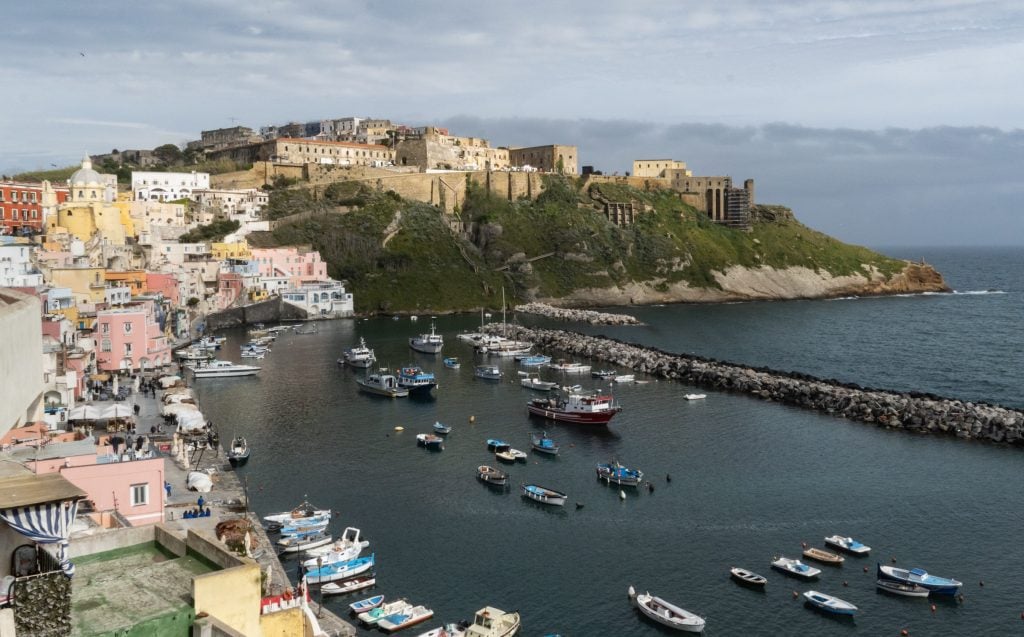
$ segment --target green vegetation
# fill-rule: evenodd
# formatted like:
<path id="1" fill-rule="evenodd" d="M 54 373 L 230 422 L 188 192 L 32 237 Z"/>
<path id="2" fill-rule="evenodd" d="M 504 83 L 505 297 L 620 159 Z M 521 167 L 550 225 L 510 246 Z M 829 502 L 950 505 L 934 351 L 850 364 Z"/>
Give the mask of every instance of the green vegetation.
<path id="1" fill-rule="evenodd" d="M 227 235 L 239 229 L 240 225 L 238 221 L 224 220 L 218 220 L 206 225 L 199 226 L 182 235 L 178 240 L 183 243 L 213 242 L 220 241 Z"/>
<path id="2" fill-rule="evenodd" d="M 30 171 L 17 174 L 13 176 L 13 181 L 32 182 L 50 181 L 54 185 L 64 184 L 74 172 L 81 168 L 80 164 L 49 170 Z"/>

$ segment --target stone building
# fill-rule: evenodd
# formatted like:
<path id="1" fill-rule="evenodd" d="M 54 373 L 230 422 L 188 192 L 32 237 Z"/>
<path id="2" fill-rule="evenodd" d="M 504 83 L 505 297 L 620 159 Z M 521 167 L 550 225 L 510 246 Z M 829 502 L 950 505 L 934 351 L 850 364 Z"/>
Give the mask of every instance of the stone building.
<path id="1" fill-rule="evenodd" d="M 543 172 L 554 172 L 562 174 L 573 175 L 578 174 L 578 152 L 576 146 L 558 145 L 541 146 L 509 149 L 509 159 L 511 166 L 522 168 L 528 167 Z"/>
<path id="2" fill-rule="evenodd" d="M 633 161 L 633 168 L 632 175 L 636 177 L 647 177 L 662 178 L 666 177 L 666 171 L 673 171 L 685 173 L 687 175 L 692 175 L 692 172 L 688 170 L 685 162 L 677 160 L 667 159 L 642 159 Z"/>
<path id="3" fill-rule="evenodd" d="M 386 146 L 355 143 L 289 138 L 281 138 L 256 144 L 217 151 L 207 155 L 212 159 L 228 158 L 241 163 L 252 163 L 259 161 L 293 164 L 312 164 L 381 166 L 393 161 L 395 152 Z"/>
<path id="4" fill-rule="evenodd" d="M 507 170 L 510 166 L 508 148 L 492 148 L 487 140 L 480 138 L 451 136 L 446 129 L 440 129 L 433 127 L 424 127 L 420 129 L 413 129 L 412 134 L 396 144 L 394 164 L 400 166 L 415 166 L 425 170 L 443 169 L 452 170 Z"/>
<path id="5" fill-rule="evenodd" d="M 194 150 L 208 151 L 257 142 L 261 140 L 260 135 L 250 128 L 242 126 L 223 128 L 201 131 L 201 140 L 189 141 L 186 148 Z"/>

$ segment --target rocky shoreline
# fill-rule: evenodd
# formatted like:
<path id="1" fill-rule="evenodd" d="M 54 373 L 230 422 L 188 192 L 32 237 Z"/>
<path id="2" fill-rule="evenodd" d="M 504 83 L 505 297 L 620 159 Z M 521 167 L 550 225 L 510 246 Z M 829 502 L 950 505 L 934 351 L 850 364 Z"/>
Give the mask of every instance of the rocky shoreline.
<path id="1" fill-rule="evenodd" d="M 897 392 L 862 387 L 856 384 L 816 378 L 805 374 L 748 367 L 701 357 L 669 353 L 653 348 L 647 348 L 604 337 L 593 337 L 561 330 L 532 329 L 517 325 L 508 325 L 508 337 L 533 342 L 537 346 L 626 367 L 636 371 L 715 390 L 736 392 L 884 427 L 926 434 L 948 435 L 1024 447 L 1024 412 L 990 404 L 967 402 L 919 392 Z"/>
<path id="2" fill-rule="evenodd" d="M 634 317 L 626 314 L 606 313 L 589 310 L 557 307 L 543 303 L 534 302 L 515 306 L 515 311 L 543 316 L 549 318 L 577 322 L 585 322 L 590 324 L 617 325 L 643 325 L 640 321 Z"/>

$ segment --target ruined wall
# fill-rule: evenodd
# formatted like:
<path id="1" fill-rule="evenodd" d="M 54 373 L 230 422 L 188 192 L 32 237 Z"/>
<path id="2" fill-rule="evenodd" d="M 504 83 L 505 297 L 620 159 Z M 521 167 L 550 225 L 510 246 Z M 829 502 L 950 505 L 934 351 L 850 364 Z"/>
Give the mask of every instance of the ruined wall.
<path id="1" fill-rule="evenodd" d="M 256 323 L 272 323 L 290 320 L 305 320 L 309 318 L 306 311 L 291 304 L 285 303 L 278 296 L 271 299 L 250 305 L 231 308 L 223 311 L 210 314 L 206 318 L 206 330 L 210 331 L 242 325 L 248 325 Z"/>

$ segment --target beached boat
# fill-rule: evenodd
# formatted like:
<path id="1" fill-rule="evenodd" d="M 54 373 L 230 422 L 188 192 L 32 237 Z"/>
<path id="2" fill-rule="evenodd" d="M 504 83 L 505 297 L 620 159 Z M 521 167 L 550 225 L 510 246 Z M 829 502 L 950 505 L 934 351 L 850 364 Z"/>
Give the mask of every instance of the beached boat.
<path id="1" fill-rule="evenodd" d="M 321 532 L 307 535 L 296 535 L 283 537 L 277 541 L 277 545 L 281 548 L 281 553 L 295 553 L 330 544 L 333 540 L 332 536 Z"/>
<path id="2" fill-rule="evenodd" d="M 588 372 L 591 370 L 591 366 L 581 363 L 560 360 L 555 363 L 549 363 L 547 367 L 556 371 L 568 374 L 580 374 Z"/>
<path id="3" fill-rule="evenodd" d="M 413 607 L 404 599 L 400 599 L 395 601 L 384 604 L 368 611 L 362 612 L 357 615 L 358 619 L 368 627 L 374 626 L 383 618 Z"/>
<path id="4" fill-rule="evenodd" d="M 681 608 L 649 593 L 638 594 L 631 585 L 628 590 L 629 598 L 643 615 L 662 625 L 684 632 L 701 633 L 704 629 L 706 621 L 697 615 Z"/>
<path id="5" fill-rule="evenodd" d="M 701 400 L 706 398 L 706 394 L 697 394 L 689 393 L 684 395 L 684 399 L 690 401 Z"/>
<path id="6" fill-rule="evenodd" d="M 534 398 L 527 406 L 529 414 L 558 421 L 583 424 L 606 425 L 622 409 L 610 395 L 594 394 L 575 394 L 570 394 L 559 400 L 552 398 Z"/>
<path id="7" fill-rule="evenodd" d="M 196 379 L 217 378 L 248 376 L 256 375 L 262 369 L 257 366 L 242 365 L 233 363 L 229 361 L 213 360 L 204 365 L 196 365 L 189 368 Z"/>
<path id="8" fill-rule="evenodd" d="M 377 626 L 386 632 L 393 632 L 413 626 L 428 620 L 433 617 L 434 611 L 423 606 L 419 605 L 381 619 L 377 622 Z"/>
<path id="9" fill-rule="evenodd" d="M 486 441 L 487 449 L 493 451 L 504 451 L 510 449 L 510 444 L 500 439 L 487 439 Z"/>
<path id="10" fill-rule="evenodd" d="M 556 506 L 563 506 L 568 496 L 564 493 L 537 485 L 529 484 L 531 485 L 521 485 L 521 488 L 523 496 L 535 501 L 545 504 Z"/>
<path id="11" fill-rule="evenodd" d="M 875 582 L 878 590 L 895 595 L 914 597 L 928 597 L 932 591 L 917 584 L 909 584 L 900 582 L 893 580 L 879 579 Z"/>
<path id="12" fill-rule="evenodd" d="M 439 435 L 446 435 L 452 432 L 452 426 L 446 425 L 436 420 L 432 427 L 434 432 Z"/>
<path id="13" fill-rule="evenodd" d="M 428 394 L 437 387 L 437 382 L 433 373 L 424 371 L 420 366 L 407 366 L 400 368 L 397 379 L 399 386 L 408 390 L 412 394 L 421 395 Z"/>
<path id="14" fill-rule="evenodd" d="M 820 574 L 821 570 L 802 563 L 801 560 L 782 557 L 777 557 L 771 564 L 772 568 L 791 576 L 801 579 L 810 580 L 817 578 Z"/>
<path id="15" fill-rule="evenodd" d="M 373 373 L 361 378 L 357 378 L 356 381 L 362 391 L 369 393 L 393 398 L 400 397 L 405 397 L 409 395 L 409 390 L 399 386 L 397 378 L 393 375 L 381 373 Z"/>
<path id="16" fill-rule="evenodd" d="M 416 637 L 464 637 L 466 633 L 466 626 L 461 624 L 449 623 L 420 634 Z"/>
<path id="17" fill-rule="evenodd" d="M 422 353 L 435 354 L 440 353 L 443 347 L 443 337 L 436 333 L 435 325 L 432 321 L 430 333 L 424 333 L 409 339 L 409 344 L 412 349 Z"/>
<path id="18" fill-rule="evenodd" d="M 375 563 L 375 553 L 371 555 L 350 560 L 311 568 L 306 571 L 305 578 L 309 584 L 321 584 L 338 580 L 347 579 L 363 573 L 372 569 Z"/>
<path id="19" fill-rule="evenodd" d="M 558 386 L 558 383 L 550 381 L 544 381 L 536 376 L 529 376 L 520 380 L 521 386 L 530 389 L 538 391 L 550 391 Z"/>
<path id="20" fill-rule="evenodd" d="M 350 366 L 358 368 L 368 368 L 372 366 L 376 360 L 374 351 L 366 346 L 365 339 L 361 336 L 359 346 L 351 348 L 345 351 L 343 355 L 343 362 Z"/>
<path id="21" fill-rule="evenodd" d="M 827 545 L 845 552 L 857 555 L 866 555 L 870 552 L 871 548 L 852 538 L 836 535 L 825 537 L 824 541 Z"/>
<path id="22" fill-rule="evenodd" d="M 818 609 L 828 613 L 840 615 L 852 615 L 856 613 L 858 609 L 856 606 L 839 598 L 812 590 L 803 593 L 803 597 L 808 604 Z"/>
<path id="23" fill-rule="evenodd" d="M 826 564 L 840 566 L 845 561 L 843 557 L 835 553 L 813 547 L 809 547 L 803 551 L 803 556 L 810 559 Z"/>
<path id="24" fill-rule="evenodd" d="M 369 611 L 379 607 L 383 604 L 385 597 L 384 595 L 378 595 L 351 603 L 349 606 L 351 612 L 357 614 Z"/>
<path id="25" fill-rule="evenodd" d="M 448 357 L 443 359 L 443 363 L 446 368 L 453 369 L 458 369 L 461 367 L 461 363 L 457 357 Z"/>
<path id="26" fill-rule="evenodd" d="M 476 611 L 472 624 L 465 630 L 465 637 L 511 637 L 516 634 L 520 627 L 521 621 L 520 614 L 516 612 L 506 612 L 497 608 L 488 606 Z"/>
<path id="27" fill-rule="evenodd" d="M 439 436 L 434 434 L 421 433 L 416 435 L 417 445 L 432 450 L 436 450 L 438 451 L 443 450 L 443 445 L 444 439 Z"/>
<path id="28" fill-rule="evenodd" d="M 496 468 L 486 465 L 482 465 L 477 468 L 477 477 L 480 481 L 490 485 L 499 486 L 503 487 L 508 485 L 509 477 L 507 473 Z"/>
<path id="29" fill-rule="evenodd" d="M 478 378 L 489 380 L 500 380 L 502 377 L 502 372 L 497 366 L 489 365 L 480 365 L 475 368 L 474 375 Z"/>
<path id="30" fill-rule="evenodd" d="M 323 595 L 338 595 L 347 594 L 372 587 L 376 584 L 376 576 L 374 572 L 369 574 L 353 577 L 342 581 L 325 583 L 321 586 L 320 590 Z"/>
<path id="31" fill-rule="evenodd" d="M 228 460 L 232 467 L 239 467 L 247 463 L 251 453 L 251 450 L 245 438 L 241 436 L 235 436 L 227 453 Z"/>
<path id="32" fill-rule="evenodd" d="M 877 564 L 877 579 L 891 580 L 910 585 L 917 585 L 925 588 L 933 594 L 946 595 L 956 595 L 962 587 L 962 582 L 954 579 L 940 577 L 931 575 L 921 568 L 903 569 L 891 566 L 885 566 Z"/>
<path id="33" fill-rule="evenodd" d="M 736 581 L 742 584 L 753 587 L 764 587 L 767 582 L 767 578 L 746 569 L 734 567 L 730 569 L 730 576 Z"/>
<path id="34" fill-rule="evenodd" d="M 560 446 L 552 439 L 547 437 L 546 431 L 539 434 L 531 434 L 531 447 L 538 452 L 553 455 L 559 455 Z"/>
<path id="35" fill-rule="evenodd" d="M 597 464 L 596 471 L 598 478 L 604 480 L 608 483 L 613 483 L 625 486 L 638 486 L 641 482 L 643 478 L 643 472 L 639 470 L 630 469 L 617 462 Z"/>
<path id="36" fill-rule="evenodd" d="M 307 501 L 304 501 L 290 511 L 265 516 L 263 519 L 269 522 L 281 524 L 289 524 L 300 520 L 317 517 L 323 517 L 330 518 L 332 514 L 331 509 L 322 510 L 316 508 Z"/>

